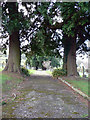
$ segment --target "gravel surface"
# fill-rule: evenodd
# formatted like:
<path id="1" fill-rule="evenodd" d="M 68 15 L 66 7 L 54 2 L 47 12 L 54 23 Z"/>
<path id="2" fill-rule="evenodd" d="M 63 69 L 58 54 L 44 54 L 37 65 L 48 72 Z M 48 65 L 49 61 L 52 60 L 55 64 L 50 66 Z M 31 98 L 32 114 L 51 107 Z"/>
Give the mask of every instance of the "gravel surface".
<path id="1" fill-rule="evenodd" d="M 21 88 L 25 90 L 21 92 L 28 91 L 27 95 L 26 93 L 23 101 L 22 99 L 20 103 L 16 105 L 12 113 L 15 117 L 16 118 L 82 118 L 88 114 L 88 107 L 83 103 L 81 101 L 77 95 L 71 90 L 61 82 L 59 82 L 55 79 L 54 79 L 44 71 L 38 71 L 32 75 L 27 82 L 27 83 L 22 85 L 23 87 Z"/>

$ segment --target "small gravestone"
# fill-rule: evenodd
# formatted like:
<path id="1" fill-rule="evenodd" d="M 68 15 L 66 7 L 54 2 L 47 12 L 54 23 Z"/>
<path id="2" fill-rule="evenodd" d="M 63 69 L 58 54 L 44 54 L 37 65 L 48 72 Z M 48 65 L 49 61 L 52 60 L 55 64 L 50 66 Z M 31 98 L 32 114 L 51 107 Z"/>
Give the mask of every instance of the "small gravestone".
<path id="1" fill-rule="evenodd" d="M 48 69 L 50 66 L 51 61 L 43 61 L 42 65 L 43 65 L 44 68 Z"/>

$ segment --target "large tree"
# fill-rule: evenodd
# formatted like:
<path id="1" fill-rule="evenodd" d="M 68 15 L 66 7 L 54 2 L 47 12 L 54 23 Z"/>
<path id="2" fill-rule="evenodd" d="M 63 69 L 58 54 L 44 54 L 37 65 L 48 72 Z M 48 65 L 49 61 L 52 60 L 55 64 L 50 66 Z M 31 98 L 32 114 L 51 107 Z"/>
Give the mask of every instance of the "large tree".
<path id="1" fill-rule="evenodd" d="M 79 74 L 77 74 L 76 59 L 76 51 L 80 49 L 81 49 L 80 51 L 81 53 L 84 49 L 84 51 L 88 51 L 87 46 L 85 43 L 85 41 L 89 39 L 89 24 L 90 26 L 89 21 L 90 16 L 89 13 L 89 8 L 90 6 L 88 2 L 83 3 L 77 2 L 73 3 L 53 3 L 53 4 L 51 8 L 51 12 L 52 12 L 50 16 L 52 20 L 51 19 L 52 23 L 48 22 L 50 20 L 47 20 L 47 27 L 48 27 L 55 30 L 56 29 L 60 30 L 60 28 L 63 32 L 63 36 L 61 42 L 62 40 L 62 45 L 64 48 L 64 67 L 67 71 L 67 75 L 70 76 L 74 76 Z M 56 14 L 58 18 L 61 14 L 63 21 L 59 23 L 57 19 L 56 22 L 56 24 L 53 23 L 53 19 Z"/>
<path id="2" fill-rule="evenodd" d="M 18 21 L 17 17 L 14 18 L 16 18 L 14 22 L 13 23 L 19 23 L 19 25 L 18 24 L 14 26 L 20 26 L 13 29 L 16 30 L 19 32 L 19 36 L 17 34 L 17 39 L 19 38 L 19 42 L 27 40 L 28 41 L 28 45 L 23 46 L 22 44 L 21 48 L 22 48 L 24 53 L 28 54 L 28 53 L 32 55 L 32 54 L 36 52 L 42 54 L 55 53 L 59 52 L 60 48 L 60 44 L 63 48 L 64 46 L 64 63 L 66 67 L 68 75 L 77 75 L 76 62 L 76 50 L 77 50 L 82 47 L 85 51 L 86 45 L 83 43 L 88 39 L 88 35 L 89 15 L 89 10 L 88 12 L 89 4 L 87 3 L 77 3 L 79 2 L 73 3 L 42 3 L 39 2 L 35 3 L 23 3 L 24 6 L 27 11 L 27 16 L 23 16 L 22 14 L 19 14 L 18 18 L 20 18 Z M 9 22 L 11 27 L 12 28 L 8 27 L 11 33 L 13 26 L 11 21 L 9 20 Z M 61 38 L 57 30 L 59 31 L 63 30 L 63 35 Z M 58 17 L 61 16 L 63 20 L 60 22 L 58 22 Z M 8 14 L 5 13 L 5 18 L 8 18 Z M 5 29 L 6 24 L 6 22 L 4 27 Z M 13 15 L 11 14 L 13 17 L 14 13 L 13 12 Z M 22 20 L 25 19 L 25 22 Z M 29 27 L 27 27 L 28 25 L 29 22 Z M 82 28 L 82 32 L 81 30 L 80 28 Z M 13 35 L 11 34 L 9 33 L 9 35 Z M 6 10 L 5 8 L 4 12 Z M 8 11 L 10 11 L 9 8 Z M 62 44 L 60 42 L 61 40 Z M 14 65 L 13 63 L 12 67 Z M 7 21 L 8 19 L 6 19 L 6 20 Z"/>
<path id="3" fill-rule="evenodd" d="M 24 16 L 23 10 L 19 12 L 18 5 L 19 7 L 19 3 L 15 2 L 5 2 L 7 3 L 2 3 L 2 25 L 3 31 L 2 36 L 5 38 L 9 38 L 5 40 L 7 41 L 3 40 L 3 45 L 1 46 L 5 49 L 3 50 L 6 50 L 6 45 L 9 45 L 9 54 L 7 63 L 5 68 L 4 71 L 15 72 L 16 72 L 20 73 L 20 69 L 21 55 L 21 42 L 24 41 L 20 38 L 22 38 L 21 31 L 23 34 L 25 30 L 23 29 L 27 28 L 27 27 L 29 23 L 29 21 L 28 23 L 25 14 Z"/>
<path id="4" fill-rule="evenodd" d="M 28 52 L 30 54 L 36 53 L 38 54 L 42 54 L 47 55 L 45 54 L 52 55 L 50 54 L 56 53 L 55 50 L 58 46 L 58 42 L 52 40 L 53 36 L 52 37 L 53 31 L 51 30 L 50 32 L 49 28 L 45 28 L 45 26 L 41 24 L 44 18 L 42 18 L 43 14 L 41 16 L 35 11 L 37 11 L 37 7 L 39 8 L 40 3 L 22 3 L 22 4 L 25 8 L 24 7 L 25 11 L 26 9 L 27 15 L 24 15 L 24 11 L 22 9 L 20 12 L 18 8 L 19 4 L 20 3 L 14 2 L 7 2 L 2 4 L 2 12 L 3 10 L 2 18 L 3 36 L 5 37 L 9 37 L 9 40 L 6 40 L 3 45 L 4 46 L 4 50 L 6 50 L 6 44 L 9 44 L 9 55 L 7 64 L 4 70 L 6 71 L 13 72 L 20 72 L 20 68 L 21 52 L 27 53 L 26 54 L 27 56 Z M 25 45 L 25 41 L 29 42 L 27 43 L 29 44 Z M 47 6 L 51 3 L 49 3 L 45 5 L 47 5 Z M 35 20 L 32 22 L 33 18 Z M 35 9 L 33 8 L 35 5 Z M 45 10 L 47 10 L 46 8 Z M 54 49 L 54 52 L 53 51 Z"/>
<path id="5" fill-rule="evenodd" d="M 17 25 L 14 24 L 17 24 L 18 18 L 18 5 L 15 3 L 11 4 L 13 3 L 7 3 L 8 10 L 9 14 L 9 21 L 12 21 L 12 25 L 13 29 L 10 31 L 9 38 L 9 55 L 7 64 L 4 70 L 6 70 L 10 72 L 20 72 L 20 58 L 21 60 L 20 56 L 21 58 L 20 51 L 20 45 L 19 34 L 19 30 L 17 29 Z"/>
<path id="6" fill-rule="evenodd" d="M 89 24 L 89 17 L 90 19 L 89 12 L 89 3 L 85 2 L 87 3 L 65 3 L 61 4 L 61 11 L 62 11 L 61 13 L 64 21 L 66 21 L 66 25 L 65 23 L 62 28 L 64 32 L 64 34 L 66 34 L 64 42 L 64 51 L 66 55 L 64 55 L 64 60 L 65 58 L 66 62 L 67 75 L 79 75 L 77 74 L 76 59 L 76 50 L 77 50 L 81 47 L 83 47 L 85 51 L 85 47 L 87 52 L 88 51 L 87 47 L 84 42 L 89 39 L 89 30 L 88 32 Z M 68 22 L 67 20 L 68 17 Z M 82 50 L 83 52 L 83 49 Z"/>

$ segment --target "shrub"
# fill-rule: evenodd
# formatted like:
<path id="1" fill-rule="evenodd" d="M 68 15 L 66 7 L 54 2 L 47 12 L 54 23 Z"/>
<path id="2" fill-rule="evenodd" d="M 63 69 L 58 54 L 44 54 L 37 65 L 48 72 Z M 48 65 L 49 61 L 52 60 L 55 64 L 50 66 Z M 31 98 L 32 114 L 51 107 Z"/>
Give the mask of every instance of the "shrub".
<path id="1" fill-rule="evenodd" d="M 57 77 L 57 78 L 61 76 L 66 76 L 66 71 L 63 69 L 55 69 L 52 73 L 53 77 Z"/>
<path id="2" fill-rule="evenodd" d="M 28 69 L 27 69 L 23 67 L 21 69 L 22 74 L 26 74 L 24 75 L 29 76 L 30 75 Z"/>
<path id="3" fill-rule="evenodd" d="M 2 105 L 5 105 L 7 103 L 4 101 L 2 101 Z"/>

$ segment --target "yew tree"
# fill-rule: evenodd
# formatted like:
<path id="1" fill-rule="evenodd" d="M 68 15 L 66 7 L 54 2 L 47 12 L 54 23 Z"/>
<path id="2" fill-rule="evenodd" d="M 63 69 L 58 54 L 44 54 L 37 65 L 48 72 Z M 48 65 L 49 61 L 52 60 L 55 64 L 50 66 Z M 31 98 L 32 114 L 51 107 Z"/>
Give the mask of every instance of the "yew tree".
<path id="1" fill-rule="evenodd" d="M 90 16 L 89 12 L 90 4 L 87 2 L 82 3 L 78 2 L 73 2 L 63 3 L 57 2 L 59 3 L 52 3 L 52 5 L 49 11 L 50 11 L 49 18 L 51 17 L 50 23 L 47 15 L 46 20 L 46 26 L 54 30 L 62 30 L 62 34 L 63 34 L 61 39 L 62 45 L 64 48 L 64 62 L 63 60 L 64 66 L 63 64 L 64 69 L 66 69 L 68 77 L 69 76 L 76 76 L 78 75 L 77 71 L 76 60 L 76 52 L 78 51 L 80 53 L 89 51 L 87 46 L 85 42 L 88 40 L 89 40 L 89 26 L 90 26 L 89 22 Z M 59 17 L 61 16 L 62 17 L 62 21 L 60 22 L 59 23 L 57 18 L 56 20 L 56 24 L 53 18 L 56 16 Z"/>
<path id="2" fill-rule="evenodd" d="M 77 75 L 76 58 L 76 51 L 79 50 L 79 52 L 86 51 L 87 51 L 87 46 L 85 43 L 86 40 L 89 39 L 89 16 L 90 18 L 89 11 L 89 4 L 88 2 L 82 3 L 78 2 L 68 3 L 53 2 L 49 3 L 38 2 L 34 3 L 27 2 L 29 3 L 22 3 L 25 8 L 27 12 L 27 15 L 25 16 L 23 11 L 19 12 L 18 9 L 18 4 L 16 3 L 7 3 L 3 4 L 3 27 L 4 31 L 7 31 L 9 35 L 9 56 L 7 64 L 5 70 L 11 71 L 14 72 L 19 72 L 20 70 L 20 57 L 21 52 L 32 55 L 35 53 L 49 55 L 54 53 L 60 56 L 59 50 L 60 52 L 61 47 L 64 47 L 64 67 L 67 71 L 67 75 Z M 62 16 L 62 20 L 59 23 L 58 18 Z M 29 41 L 27 45 L 23 45 L 25 41 Z M 62 31 L 62 36 L 60 32 L 57 31 Z"/>
<path id="3" fill-rule="evenodd" d="M 64 67 L 67 71 L 67 75 L 79 75 L 77 74 L 76 57 L 76 52 L 77 50 L 81 52 L 83 51 L 87 52 L 88 51 L 87 44 L 86 46 L 85 41 L 89 40 L 89 18 L 90 20 L 89 8 L 90 6 L 88 2 L 83 3 L 77 2 L 75 3 L 64 3 L 60 5 L 61 9 L 61 14 L 63 18 L 64 23 L 65 23 L 62 28 L 62 29 L 64 33 L 64 37 L 63 35 L 64 41 L 63 40 L 64 50 Z M 68 18 L 68 22 L 67 20 Z"/>
<path id="4" fill-rule="evenodd" d="M 19 9 L 19 3 L 17 2 L 3 2 L 2 5 L 2 31 L 3 29 L 2 34 L 3 40 L 1 44 L 2 44 L 2 49 L 4 49 L 4 54 L 7 46 L 8 44 L 9 48 L 9 54 L 7 63 L 5 68 L 4 71 L 15 72 L 16 72 L 20 73 L 20 69 L 21 55 L 21 46 L 22 48 L 21 44 L 23 41 L 22 37 L 24 34 L 26 38 L 25 29 L 29 28 L 30 24 L 28 21 L 27 16 L 24 15 L 23 9 L 22 8 L 20 12 Z"/>
<path id="5" fill-rule="evenodd" d="M 6 70 L 11 72 L 15 71 L 13 72 L 19 72 L 20 70 L 20 66 L 19 68 L 20 64 L 20 48 L 19 33 L 19 29 L 17 28 L 18 16 L 18 5 L 15 3 L 11 4 L 13 3 L 5 3 L 7 4 L 3 4 L 3 10 L 2 8 L 3 13 L 2 20 L 3 24 L 2 25 L 4 26 L 5 30 L 7 30 L 9 33 L 9 55 L 7 64 L 4 70 Z M 6 21 L 3 21 L 4 20 Z"/>
<path id="6" fill-rule="evenodd" d="M 16 72 L 20 73 L 20 67 L 21 57 L 21 53 L 25 53 L 27 57 L 27 54 L 33 55 L 32 54 L 35 52 L 39 54 L 47 54 L 49 55 L 53 53 L 53 49 L 55 54 L 56 49 L 55 51 L 56 47 L 57 49 L 58 44 L 54 39 L 54 41 L 52 40 L 53 36 L 52 37 L 53 31 L 51 30 L 48 29 L 50 28 L 45 28 L 45 26 L 43 25 L 41 25 L 44 18 L 41 17 L 44 15 L 41 15 L 37 14 L 37 6 L 39 9 L 40 3 L 32 3 L 28 2 L 26 3 L 22 3 L 23 7 L 24 5 L 24 11 L 25 9 L 27 13 L 25 16 L 25 13 L 22 8 L 20 12 L 19 7 L 19 3 L 15 2 L 5 2 L 3 3 L 2 4 L 2 25 L 3 31 L 2 36 L 8 40 L 4 41 L 3 39 L 3 47 L 5 51 L 6 49 L 6 45 L 9 45 L 9 54 L 8 61 L 4 70 L 7 71 L 12 72 Z M 25 41 L 29 43 L 26 45 L 25 46 Z M 49 2 L 47 6 L 50 4 Z"/>

